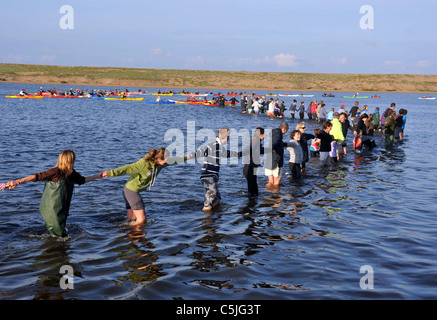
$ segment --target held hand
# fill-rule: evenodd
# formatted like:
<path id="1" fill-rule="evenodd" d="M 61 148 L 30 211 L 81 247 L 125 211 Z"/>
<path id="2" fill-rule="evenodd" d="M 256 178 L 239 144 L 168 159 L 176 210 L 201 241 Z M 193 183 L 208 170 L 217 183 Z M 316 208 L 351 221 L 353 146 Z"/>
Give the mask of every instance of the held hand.
<path id="1" fill-rule="evenodd" d="M 5 188 L 9 188 L 10 190 L 14 188 L 18 185 L 15 181 L 10 181 L 5 184 Z"/>
<path id="2" fill-rule="evenodd" d="M 107 178 L 108 176 L 108 171 L 106 170 L 102 172 L 101 175 L 102 178 Z"/>

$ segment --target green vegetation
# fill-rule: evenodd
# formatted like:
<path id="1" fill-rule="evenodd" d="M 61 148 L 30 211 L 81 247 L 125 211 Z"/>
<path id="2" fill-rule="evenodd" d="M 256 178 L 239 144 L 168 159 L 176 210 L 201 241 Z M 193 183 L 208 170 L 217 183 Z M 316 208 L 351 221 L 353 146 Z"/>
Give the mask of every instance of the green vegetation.
<path id="1" fill-rule="evenodd" d="M 32 83 L 43 84 L 59 84 L 113 86 L 124 86 L 170 88 L 203 88 L 229 90 L 268 90 L 301 91 L 315 90 L 319 91 L 396 92 L 425 92 L 430 93 L 437 92 L 437 75 L 373 74 L 327 74 L 262 72 L 189 70 L 127 68 L 101 67 L 80 67 L 14 64 L 0 64 L 0 82 Z"/>

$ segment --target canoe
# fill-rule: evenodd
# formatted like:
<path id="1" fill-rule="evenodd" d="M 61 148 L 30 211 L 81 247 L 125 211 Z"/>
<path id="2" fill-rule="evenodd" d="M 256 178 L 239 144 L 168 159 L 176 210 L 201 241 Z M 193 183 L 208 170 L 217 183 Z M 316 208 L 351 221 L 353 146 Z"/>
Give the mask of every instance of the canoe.
<path id="1" fill-rule="evenodd" d="M 158 101 L 160 102 L 154 101 L 146 101 L 146 103 L 151 104 L 175 104 L 175 102 L 173 101 Z"/>
<path id="2" fill-rule="evenodd" d="M 62 95 L 45 95 L 46 98 L 78 98 L 78 96 L 72 95 L 73 96 L 67 95 L 68 96 Z"/>
<path id="3" fill-rule="evenodd" d="M 201 97 L 208 96 L 208 94 L 196 94 L 182 93 L 179 93 L 175 94 L 172 95 L 190 96 L 194 96 Z"/>
<path id="4" fill-rule="evenodd" d="M 279 94 L 279 96 L 284 97 L 314 97 L 314 95 L 310 95 L 298 94 Z"/>
<path id="5" fill-rule="evenodd" d="M 183 103 L 187 104 L 191 102 L 190 101 L 186 101 L 174 100 L 169 99 L 170 102 L 179 103 Z"/>
<path id="6" fill-rule="evenodd" d="M 129 101 L 141 101 L 145 98 L 110 98 L 106 97 L 105 100 L 111 100 L 126 101 L 124 100 Z"/>
<path id="7" fill-rule="evenodd" d="M 29 99 L 42 99 L 43 97 L 44 96 L 34 95 L 21 96 L 19 95 L 7 95 L 6 98 L 12 98 Z"/>
<path id="8" fill-rule="evenodd" d="M 368 96 L 343 96 L 343 98 L 368 98 Z"/>

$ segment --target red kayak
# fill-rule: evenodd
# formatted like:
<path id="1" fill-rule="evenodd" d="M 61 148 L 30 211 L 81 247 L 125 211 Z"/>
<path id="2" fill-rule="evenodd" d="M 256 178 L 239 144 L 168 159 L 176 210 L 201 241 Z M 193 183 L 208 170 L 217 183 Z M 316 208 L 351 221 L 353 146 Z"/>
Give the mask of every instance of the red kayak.
<path id="1" fill-rule="evenodd" d="M 45 97 L 50 98 L 78 98 L 78 96 L 72 95 L 73 96 L 67 95 L 68 96 L 62 95 L 45 95 Z"/>

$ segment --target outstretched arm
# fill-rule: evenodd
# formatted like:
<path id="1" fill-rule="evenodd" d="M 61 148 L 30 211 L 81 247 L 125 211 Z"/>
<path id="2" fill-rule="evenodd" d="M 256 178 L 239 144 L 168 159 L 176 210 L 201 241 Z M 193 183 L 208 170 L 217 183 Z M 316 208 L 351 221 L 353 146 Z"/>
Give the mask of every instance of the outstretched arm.
<path id="1" fill-rule="evenodd" d="M 102 178 L 105 171 L 102 171 L 102 172 L 96 175 L 85 177 L 85 183 L 93 181 L 97 179 Z M 107 170 L 106 173 L 107 175 Z"/>
<path id="2" fill-rule="evenodd" d="M 10 188 L 8 189 L 12 189 L 14 188 L 20 184 L 31 181 L 35 181 L 36 177 L 36 175 L 31 175 L 24 178 L 10 181 L 6 183 L 5 187 Z"/>

